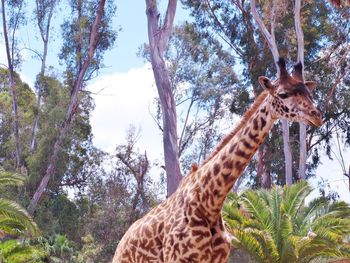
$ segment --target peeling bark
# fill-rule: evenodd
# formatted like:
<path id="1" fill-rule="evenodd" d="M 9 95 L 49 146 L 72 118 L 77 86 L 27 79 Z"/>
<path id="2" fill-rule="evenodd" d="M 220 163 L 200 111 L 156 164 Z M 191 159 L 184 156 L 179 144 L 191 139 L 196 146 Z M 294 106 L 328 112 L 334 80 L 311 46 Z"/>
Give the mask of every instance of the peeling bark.
<path id="1" fill-rule="evenodd" d="M 148 34 L 152 67 L 160 101 L 162 111 L 163 127 L 163 142 L 165 167 L 167 178 L 167 193 L 169 197 L 177 188 L 181 179 L 181 173 L 179 163 L 179 154 L 177 132 L 177 125 L 176 106 L 172 91 L 171 84 L 164 59 L 164 52 L 171 34 L 176 9 L 177 1 L 175 0 L 169 0 L 164 23 L 160 25 L 160 15 L 158 11 L 156 0 L 146 0 L 146 11 L 148 23 Z"/>

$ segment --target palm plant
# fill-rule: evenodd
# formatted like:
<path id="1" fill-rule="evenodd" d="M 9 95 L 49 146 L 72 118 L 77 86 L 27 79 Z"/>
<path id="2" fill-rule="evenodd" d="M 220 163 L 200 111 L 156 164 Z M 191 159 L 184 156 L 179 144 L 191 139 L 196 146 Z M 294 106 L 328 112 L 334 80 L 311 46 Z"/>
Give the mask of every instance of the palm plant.
<path id="1" fill-rule="evenodd" d="M 35 236 L 39 234 L 38 228 L 36 224 L 26 210 L 19 205 L 15 202 L 6 199 L 0 198 L 0 233 L 3 237 L 4 235 L 19 236 Z M 25 181 L 24 177 L 18 174 L 14 173 L 7 172 L 0 166 L 0 187 L 12 185 L 21 185 Z"/>
<path id="2" fill-rule="evenodd" d="M 321 259 L 350 258 L 350 245 L 345 239 L 350 233 L 350 208 L 347 203 L 340 201 L 331 202 L 324 198 L 316 198 L 305 206 L 305 198 L 311 193 L 312 189 L 307 182 L 303 181 L 291 186 L 279 187 L 273 187 L 270 191 L 264 190 L 249 190 L 240 195 L 230 194 L 223 210 L 227 227 L 233 237 L 233 246 L 244 250 L 258 262 L 310 262 Z"/>
<path id="3" fill-rule="evenodd" d="M 0 243 L 0 249 L 1 257 L 0 262 L 7 263 L 23 263 L 27 262 L 34 263 L 43 263 L 47 255 L 45 251 L 41 247 L 32 245 L 24 241 L 24 243 L 14 239 L 11 239 Z"/>
<path id="4" fill-rule="evenodd" d="M 0 198 L 0 239 L 3 239 L 5 236 L 14 238 L 19 237 L 38 236 L 39 231 L 37 226 L 27 211 L 15 202 L 6 199 Z M 41 259 L 46 255 L 40 248 L 29 245 L 25 240 L 9 239 L 0 241 L 0 262 L 10 262 L 14 263 L 19 262 L 42 262 Z M 24 180 L 24 177 L 16 173 L 7 172 L 0 166 L 0 187 L 8 186 L 10 185 L 14 186 L 23 184 Z"/>

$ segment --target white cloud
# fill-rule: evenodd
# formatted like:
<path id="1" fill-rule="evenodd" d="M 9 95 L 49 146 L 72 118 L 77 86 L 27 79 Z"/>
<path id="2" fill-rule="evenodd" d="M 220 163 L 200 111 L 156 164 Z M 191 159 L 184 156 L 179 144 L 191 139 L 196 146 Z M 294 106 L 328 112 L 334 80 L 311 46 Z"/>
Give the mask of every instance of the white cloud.
<path id="1" fill-rule="evenodd" d="M 344 202 L 350 203 L 349 179 L 344 175 L 339 162 L 335 157 L 332 161 L 325 155 L 324 155 L 320 164 L 316 171 L 316 177 L 311 179 L 310 182 L 315 189 L 313 193 L 309 198 L 318 196 L 318 191 L 319 191 L 317 183 L 322 177 L 325 182 L 329 184 L 331 190 L 339 194 L 339 200 L 346 201 Z M 342 152 L 345 164 L 345 165 L 349 165 L 350 156 L 350 152 L 345 150 Z M 332 148 L 336 147 L 333 143 Z M 349 166 L 346 166 L 347 170 Z"/>
<path id="2" fill-rule="evenodd" d="M 150 158 L 159 158 L 162 151 L 162 137 L 160 132 L 153 120 L 149 111 L 154 99 L 157 95 L 153 74 L 150 64 L 146 64 L 142 67 L 132 69 L 125 73 L 117 73 L 101 76 L 90 85 L 88 86 L 88 90 L 94 93 L 100 93 L 94 96 L 96 107 L 92 114 L 91 119 L 92 130 L 94 135 L 94 142 L 96 146 L 108 152 L 113 153 L 116 145 L 125 142 L 126 131 L 131 124 L 141 128 L 141 137 L 138 144 L 140 151 L 146 150 Z"/>
<path id="3" fill-rule="evenodd" d="M 28 77 L 28 75 L 22 71 L 20 73 L 20 77 L 23 83 L 24 82 L 28 84 L 30 88 L 34 89 L 34 80 L 30 77 Z"/>

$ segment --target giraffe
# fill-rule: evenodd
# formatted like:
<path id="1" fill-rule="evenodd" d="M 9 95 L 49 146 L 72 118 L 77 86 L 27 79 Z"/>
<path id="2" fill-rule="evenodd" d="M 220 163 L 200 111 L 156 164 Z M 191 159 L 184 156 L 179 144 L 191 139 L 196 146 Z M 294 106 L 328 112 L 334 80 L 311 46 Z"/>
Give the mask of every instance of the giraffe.
<path id="1" fill-rule="evenodd" d="M 312 81 L 302 81 L 302 63 L 295 65 L 291 76 L 287 71 L 285 62 L 281 57 L 277 63 L 280 70 L 279 78 L 273 82 L 264 76 L 259 77 L 259 82 L 264 90 L 245 114 L 237 126 L 222 141 L 206 161 L 198 167 L 193 165 L 190 174 L 183 178 L 176 192 L 132 225 L 125 234 L 117 247 L 113 263 L 166 263 L 175 262 L 184 263 L 195 262 L 212 263 L 227 262 L 231 244 L 231 238 L 225 229 L 221 215 L 221 211 L 225 198 L 237 179 L 241 174 L 258 148 L 262 144 L 271 128 L 278 119 L 286 119 L 313 125 L 317 127 L 322 126 L 321 114 L 313 104 L 310 93 L 315 88 L 316 83 Z"/>

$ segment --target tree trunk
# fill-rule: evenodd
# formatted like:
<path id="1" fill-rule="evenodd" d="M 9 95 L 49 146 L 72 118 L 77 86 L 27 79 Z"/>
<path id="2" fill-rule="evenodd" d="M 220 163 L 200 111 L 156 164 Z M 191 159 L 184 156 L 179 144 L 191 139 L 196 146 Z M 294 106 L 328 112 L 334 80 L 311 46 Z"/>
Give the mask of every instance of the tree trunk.
<path id="1" fill-rule="evenodd" d="M 266 152 L 266 148 L 263 146 L 262 145 L 258 151 L 258 166 L 257 173 L 259 180 L 259 187 L 261 187 L 267 189 L 271 188 L 271 184 L 270 165 L 268 164 L 264 164 L 264 159 Z"/>
<path id="2" fill-rule="evenodd" d="M 22 153 L 19 140 L 19 123 L 17 103 L 17 95 L 16 88 L 14 80 L 14 68 L 11 54 L 10 49 L 7 29 L 6 14 L 5 4 L 5 0 L 1 0 L 2 6 L 3 27 L 3 31 L 5 43 L 9 74 L 9 82 L 10 88 L 12 95 L 12 104 L 14 120 L 13 123 L 13 130 L 15 139 L 16 153 L 16 168 L 20 168 L 22 165 Z M 13 29 L 14 31 L 17 29 Z M 12 53 L 13 55 L 13 51 L 12 49 Z"/>
<path id="3" fill-rule="evenodd" d="M 38 88 L 37 101 L 35 114 L 31 132 L 30 148 L 30 152 L 32 152 L 35 150 L 36 140 L 36 135 L 38 124 L 39 118 L 39 114 L 41 101 L 44 79 L 43 81 L 45 74 L 45 69 L 47 53 L 47 45 L 48 41 L 44 42 L 44 49 L 42 61 L 40 74 L 39 78 L 38 83 L 37 82 Z"/>
<path id="4" fill-rule="evenodd" d="M 289 140 L 290 137 L 289 132 L 289 125 L 287 120 L 281 120 L 282 124 L 283 141 L 283 145 L 285 160 L 285 177 L 286 183 L 287 185 L 291 185 L 293 183 L 292 170 L 292 154 L 290 145 Z"/>
<path id="5" fill-rule="evenodd" d="M 349 193 L 350 191 L 350 166 L 349 164 L 348 176 L 349 182 L 349 186 L 348 184 L 349 188 Z"/>
<path id="6" fill-rule="evenodd" d="M 159 16 L 156 0 L 146 0 L 146 11 L 148 23 L 148 33 L 150 48 L 151 61 L 155 80 L 162 110 L 163 128 L 163 142 L 164 154 L 165 168 L 167 176 L 167 193 L 169 197 L 177 188 L 181 179 L 181 175 L 179 163 L 179 153 L 177 139 L 177 130 L 176 107 L 171 85 L 163 55 L 171 33 L 176 7 L 176 0 L 169 0 L 164 23 L 163 26 L 159 24 Z"/>
<path id="7" fill-rule="evenodd" d="M 258 149 L 258 153 L 257 157 L 258 161 L 257 170 L 257 178 L 258 186 L 259 188 L 263 186 L 263 178 L 264 170 L 263 153 L 263 146 L 262 146 Z"/>
<path id="8" fill-rule="evenodd" d="M 271 25 L 271 32 L 270 34 L 259 15 L 256 9 L 256 5 L 255 0 L 251 0 L 251 8 L 253 17 L 257 24 L 260 31 L 263 35 L 267 42 L 270 50 L 273 56 L 274 61 L 276 65 L 277 71 L 277 75 L 279 75 L 279 68 L 276 63 L 279 58 L 279 54 L 276 43 L 274 29 L 275 31 L 275 25 L 274 16 L 272 16 Z M 287 120 L 281 120 L 282 124 L 283 147 L 285 159 L 285 176 L 287 185 L 292 183 L 292 157 L 291 148 L 289 142 L 289 125 Z"/>
<path id="9" fill-rule="evenodd" d="M 270 169 L 270 165 L 266 165 L 264 171 L 262 179 L 263 177 L 263 187 L 266 189 L 270 189 L 271 187 L 271 178 Z"/>
<path id="10" fill-rule="evenodd" d="M 78 97 L 81 86 L 82 87 L 85 74 L 90 64 L 97 46 L 98 36 L 98 31 L 102 15 L 103 15 L 105 3 L 105 0 L 100 0 L 96 17 L 94 22 L 92 28 L 89 45 L 89 50 L 87 59 L 85 60 L 76 80 L 73 85 L 73 89 L 71 95 L 65 119 L 60 129 L 58 137 L 55 142 L 52 152 L 49 157 L 49 164 L 45 174 L 42 179 L 37 189 L 32 198 L 29 206 L 28 207 L 28 212 L 32 215 L 34 213 L 38 203 L 47 186 L 49 181 L 55 172 L 57 159 L 60 149 L 60 145 L 61 145 L 72 122 L 75 113 L 78 107 Z"/>
<path id="11" fill-rule="evenodd" d="M 301 24 L 300 14 L 301 0 L 295 0 L 294 14 L 295 30 L 296 30 L 298 49 L 297 60 L 302 63 L 302 77 L 304 80 L 304 38 L 302 29 Z M 306 136 L 306 125 L 301 123 L 299 125 L 300 128 L 299 133 L 299 140 L 300 144 L 299 149 L 300 149 L 299 162 L 299 179 L 301 180 L 305 180 L 306 178 L 306 161 L 307 157 Z"/>
<path id="12" fill-rule="evenodd" d="M 49 13 L 47 16 L 47 21 L 46 28 L 42 28 L 41 19 L 46 17 L 39 12 L 45 10 L 39 10 L 38 4 L 38 0 L 36 0 L 36 8 L 38 23 L 38 25 L 43 43 L 43 54 L 41 60 L 41 69 L 38 82 L 37 81 L 38 88 L 36 110 L 34 114 L 34 118 L 32 127 L 31 131 L 30 148 L 30 152 L 33 152 L 35 150 L 36 142 L 36 136 L 38 125 L 39 119 L 39 115 L 42 93 L 44 84 L 43 79 L 45 75 L 46 63 L 47 54 L 49 37 L 50 25 L 51 20 L 56 3 L 56 1 L 52 1 L 49 9 Z"/>

